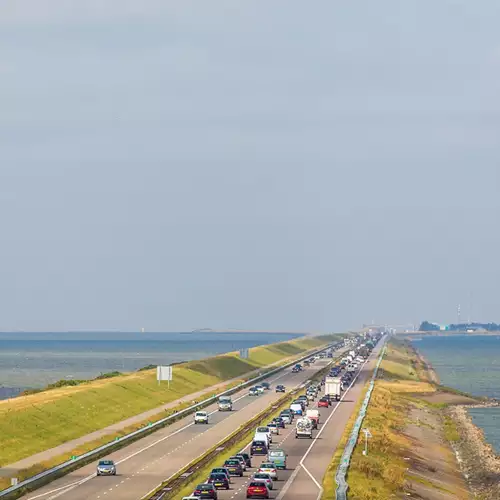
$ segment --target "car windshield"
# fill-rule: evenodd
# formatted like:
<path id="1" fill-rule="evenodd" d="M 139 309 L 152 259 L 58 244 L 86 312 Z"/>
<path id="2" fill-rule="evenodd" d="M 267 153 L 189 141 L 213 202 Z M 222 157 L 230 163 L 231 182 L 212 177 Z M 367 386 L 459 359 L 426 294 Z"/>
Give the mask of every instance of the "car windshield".
<path id="1" fill-rule="evenodd" d="M 207 415 L 206 412 L 198 412 L 197 411 L 196 416 L 202 416 L 202 417 Z"/>
<path id="2" fill-rule="evenodd" d="M 269 452 L 269 456 L 278 457 L 285 455 L 283 451 L 271 450 Z"/>
<path id="3" fill-rule="evenodd" d="M 99 462 L 99 465 L 102 466 L 110 466 L 114 465 L 114 462 L 110 460 L 103 460 Z"/>
<path id="4" fill-rule="evenodd" d="M 263 463 L 261 466 L 261 468 L 270 469 L 274 469 L 275 467 L 273 463 Z"/>
<path id="5" fill-rule="evenodd" d="M 267 433 L 268 431 L 268 427 L 258 427 L 257 430 L 257 432 L 262 433 Z"/>
<path id="6" fill-rule="evenodd" d="M 261 487 L 263 486 L 262 482 L 260 482 L 254 481 L 256 482 L 251 482 L 249 486 L 254 487 Z"/>
<path id="7" fill-rule="evenodd" d="M 239 460 L 231 459 L 232 460 L 227 460 L 226 463 L 228 465 L 238 465 L 240 464 Z"/>
<path id="8" fill-rule="evenodd" d="M 254 473 L 254 478 L 259 479 L 268 479 L 270 478 L 269 474 L 265 473 L 256 473 L 255 475 Z"/>
<path id="9" fill-rule="evenodd" d="M 263 446 L 266 444 L 262 441 L 255 441 L 254 443 L 253 441 L 253 446 Z"/>
<path id="10" fill-rule="evenodd" d="M 215 479 L 222 480 L 226 478 L 225 474 L 215 473 L 217 474 L 211 474 L 211 479 Z"/>

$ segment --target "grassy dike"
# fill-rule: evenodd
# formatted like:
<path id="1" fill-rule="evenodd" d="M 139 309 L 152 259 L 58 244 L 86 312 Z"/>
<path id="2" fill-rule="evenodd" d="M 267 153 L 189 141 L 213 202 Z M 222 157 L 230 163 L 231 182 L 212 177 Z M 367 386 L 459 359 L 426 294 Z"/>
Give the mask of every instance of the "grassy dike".
<path id="1" fill-rule="evenodd" d="M 100 429 L 146 411 L 160 406 L 227 380 L 244 376 L 257 369 L 264 368 L 274 363 L 281 364 L 312 349 L 325 345 L 336 337 L 330 335 L 319 337 L 307 337 L 250 349 L 248 359 L 240 359 L 237 353 L 230 353 L 201 360 L 197 360 L 176 365 L 174 369 L 174 378 L 169 390 L 165 383 L 158 387 L 155 370 L 146 370 L 107 379 L 92 381 L 74 386 L 53 389 L 0 402 L 0 466 L 5 466 L 24 458 Z M 22 477 L 28 477 L 69 457 L 60 456 L 23 472 Z M 117 435 L 109 436 L 88 444 L 71 453 L 77 455 L 111 440 Z M 116 434 L 121 435 L 141 427 L 143 422 L 122 431 Z M 0 487 L 6 487 L 10 481 L 4 477 L 0 482 Z M 168 413 L 186 407 L 186 403 Z M 166 413 L 160 413 L 157 419 L 165 417 Z"/>
<path id="2" fill-rule="evenodd" d="M 350 500 L 376 500 L 402 497 L 408 494 L 429 500 L 469 498 L 467 488 L 458 468 L 450 444 L 457 436 L 455 425 L 442 411 L 449 404 L 464 400 L 464 396 L 449 392 L 444 388 L 433 383 L 435 378 L 422 358 L 406 343 L 391 338 L 384 357 L 363 424 L 363 428 L 368 428 L 373 436 L 368 442 L 368 456 L 363 456 L 364 436 L 361 432 L 352 457 L 347 479 L 349 487 L 348 496 Z M 324 492 L 323 500 L 335 500 L 336 483 L 334 477 L 347 441 L 361 405 L 361 401 L 349 422 L 323 481 Z"/>

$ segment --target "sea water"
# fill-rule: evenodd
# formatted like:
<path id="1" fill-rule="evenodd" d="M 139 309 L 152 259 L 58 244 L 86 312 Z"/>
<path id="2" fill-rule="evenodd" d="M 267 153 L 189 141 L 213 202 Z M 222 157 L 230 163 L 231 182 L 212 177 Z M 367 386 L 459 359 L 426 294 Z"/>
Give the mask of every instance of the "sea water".
<path id="1" fill-rule="evenodd" d="M 89 379 L 110 371 L 130 372 L 151 364 L 168 364 L 177 362 L 203 358 L 222 353 L 297 338 L 298 334 L 276 333 L 228 333 L 206 332 L 182 333 L 147 333 L 94 332 L 90 333 L 0 333 L 0 398 L 11 397 L 24 388 L 38 388 L 62 379 Z"/>
<path id="2" fill-rule="evenodd" d="M 452 336 L 433 336 L 425 337 L 413 344 L 433 366 L 440 378 L 442 384 L 476 395 L 500 398 L 500 336 L 492 335 L 454 335 Z M 471 408 L 469 412 L 475 424 L 483 430 L 487 441 L 493 446 L 497 454 L 500 454 L 500 408 Z"/>

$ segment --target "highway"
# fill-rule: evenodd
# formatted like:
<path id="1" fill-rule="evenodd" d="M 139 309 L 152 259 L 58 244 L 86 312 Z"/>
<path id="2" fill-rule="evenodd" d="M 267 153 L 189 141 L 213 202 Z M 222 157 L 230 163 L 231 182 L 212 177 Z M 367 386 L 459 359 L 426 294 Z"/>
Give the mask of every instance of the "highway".
<path id="1" fill-rule="evenodd" d="M 21 498 L 29 500 L 51 500 L 55 499 L 90 500 L 108 499 L 139 500 L 158 487 L 161 482 L 173 475 L 248 420 L 283 395 L 270 390 L 257 397 L 249 397 L 247 388 L 240 392 L 233 395 L 234 408 L 233 412 L 219 412 L 215 404 L 205 408 L 210 414 L 209 425 L 194 425 L 192 416 L 187 417 L 113 453 L 108 458 L 114 460 L 117 465 L 117 476 L 95 476 L 97 461 L 81 468 Z M 298 386 L 311 377 L 330 360 L 322 360 L 301 372 L 293 374 L 289 369 L 269 379 L 272 384 L 280 383 L 291 389 Z"/>
<path id="2" fill-rule="evenodd" d="M 345 427 L 358 402 L 363 394 L 363 388 L 372 375 L 381 347 L 380 343 L 373 351 L 365 364 L 359 371 L 357 377 L 350 386 L 343 394 L 341 401 L 333 404 L 330 408 L 320 408 L 320 425 L 313 435 L 313 440 L 307 439 L 296 439 L 294 425 L 289 425 L 286 429 L 282 429 L 279 436 L 274 436 L 272 447 L 281 448 L 287 452 L 288 456 L 287 470 L 278 472 L 278 481 L 274 481 L 274 488 L 271 494 L 271 498 L 279 500 L 318 500 L 320 494 L 323 477 L 341 438 Z M 247 470 L 243 478 L 233 477 L 231 489 L 227 491 L 219 490 L 219 500 L 246 499 L 246 489 L 253 473 L 260 464 L 264 461 L 265 457 L 254 456 L 252 460 L 252 468 Z M 250 442 L 242 451 L 248 452 Z M 315 401 L 308 407 L 316 407 Z"/>

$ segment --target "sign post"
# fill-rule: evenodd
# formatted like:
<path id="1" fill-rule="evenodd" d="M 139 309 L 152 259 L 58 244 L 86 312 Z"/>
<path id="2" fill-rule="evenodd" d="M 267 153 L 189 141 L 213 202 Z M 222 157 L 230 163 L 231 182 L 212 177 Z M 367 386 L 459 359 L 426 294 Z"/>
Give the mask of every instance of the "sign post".
<path id="1" fill-rule="evenodd" d="M 162 380 L 164 381 L 168 381 L 168 388 L 170 388 L 170 382 L 172 379 L 172 366 L 168 365 L 170 366 L 157 366 L 157 376 L 158 386 Z"/>
<path id="2" fill-rule="evenodd" d="M 363 428 L 362 431 L 365 435 L 365 447 L 363 451 L 363 455 L 366 456 L 368 451 L 367 448 L 368 438 L 371 438 L 372 436 L 369 429 L 367 428 Z"/>

